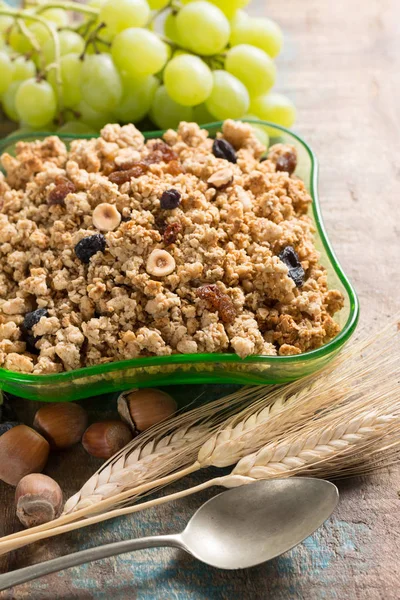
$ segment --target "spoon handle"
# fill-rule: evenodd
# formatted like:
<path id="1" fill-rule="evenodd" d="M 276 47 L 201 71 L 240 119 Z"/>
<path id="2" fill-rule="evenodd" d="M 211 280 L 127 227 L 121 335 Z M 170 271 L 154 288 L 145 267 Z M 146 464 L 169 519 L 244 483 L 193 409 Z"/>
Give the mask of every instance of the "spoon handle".
<path id="1" fill-rule="evenodd" d="M 184 548 L 180 535 L 166 535 L 162 536 L 154 536 L 137 539 L 123 541 L 107 544 L 70 554 L 34 565 L 19 569 L 12 572 L 0 575 L 0 592 L 14 585 L 18 585 L 45 575 L 86 563 L 117 555 L 124 553 L 142 549 L 166 546 Z"/>

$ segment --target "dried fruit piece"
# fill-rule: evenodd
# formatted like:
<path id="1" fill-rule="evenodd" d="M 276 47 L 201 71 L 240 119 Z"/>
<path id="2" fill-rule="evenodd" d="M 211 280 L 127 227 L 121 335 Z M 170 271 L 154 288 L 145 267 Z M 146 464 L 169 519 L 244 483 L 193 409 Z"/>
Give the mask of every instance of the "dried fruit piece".
<path id="1" fill-rule="evenodd" d="M 281 171 L 288 172 L 290 176 L 295 170 L 297 165 L 297 158 L 295 152 L 288 152 L 280 156 L 276 161 L 276 171 Z"/>
<path id="2" fill-rule="evenodd" d="M 109 181 L 118 185 L 121 185 L 129 181 L 133 178 L 137 178 L 147 173 L 149 169 L 149 165 L 144 162 L 145 161 L 140 161 L 131 168 L 127 170 L 121 170 L 112 172 L 108 177 Z"/>
<path id="3" fill-rule="evenodd" d="M 178 156 L 174 150 L 169 146 L 165 143 L 161 141 L 157 141 L 152 147 L 150 152 L 146 159 L 149 164 L 153 163 L 164 162 L 168 163 L 174 160 L 178 160 Z"/>
<path id="4" fill-rule="evenodd" d="M 173 188 L 164 191 L 161 197 L 160 202 L 160 208 L 167 210 L 172 210 L 178 207 L 180 203 L 181 195 L 179 191 Z"/>
<path id="5" fill-rule="evenodd" d="M 87 264 L 90 262 L 91 257 L 95 255 L 98 252 L 104 252 L 106 245 L 106 241 L 104 235 L 100 234 L 96 234 L 84 238 L 77 243 L 75 247 L 75 253 L 77 257 L 82 263 Z"/>
<path id="6" fill-rule="evenodd" d="M 72 182 L 65 178 L 56 178 L 56 186 L 49 192 L 48 199 L 48 205 L 59 205 L 64 206 L 65 204 L 64 200 L 69 193 L 73 193 L 76 191 L 76 187 Z"/>
<path id="7" fill-rule="evenodd" d="M 107 203 L 101 203 L 94 209 L 92 217 L 93 219 L 93 225 L 98 229 L 102 231 L 112 231 L 118 227 L 121 221 L 121 215 L 114 205 Z"/>
<path id="8" fill-rule="evenodd" d="M 232 145 L 227 141 L 223 139 L 214 139 L 212 150 L 215 157 L 219 158 L 224 159 L 232 163 L 236 163 L 237 159 L 235 151 Z"/>
<path id="9" fill-rule="evenodd" d="M 175 223 L 168 224 L 163 234 L 163 240 L 165 245 L 167 246 L 172 244 L 175 243 L 179 233 L 182 231 L 182 226 L 180 222 L 173 222 Z"/>
<path id="10" fill-rule="evenodd" d="M 23 325 L 24 329 L 26 330 L 30 330 L 39 322 L 42 317 L 46 317 L 48 316 L 48 312 L 46 308 L 40 308 L 28 313 L 27 312 L 24 318 Z"/>
<path id="11" fill-rule="evenodd" d="M 217 171 L 211 175 L 207 181 L 208 184 L 218 189 L 221 189 L 228 186 L 233 180 L 233 172 L 229 168 L 225 168 Z"/>
<path id="12" fill-rule="evenodd" d="M 170 174 L 174 176 L 178 175 L 184 172 L 184 168 L 183 167 L 177 160 L 171 160 L 167 165 L 166 169 L 166 173 Z"/>
<path id="13" fill-rule="evenodd" d="M 196 293 L 198 297 L 207 302 L 210 308 L 217 311 L 221 320 L 225 323 L 231 322 L 236 318 L 237 314 L 236 310 L 230 297 L 221 291 L 219 287 L 215 284 L 207 284 L 197 289 Z"/>
<path id="14" fill-rule="evenodd" d="M 296 252 L 292 246 L 287 246 L 279 255 L 280 260 L 287 266 L 289 270 L 288 274 L 293 280 L 297 288 L 303 285 L 305 277 L 305 272 L 299 260 L 299 258 Z"/>
<path id="15" fill-rule="evenodd" d="M 176 266 L 175 259 L 166 251 L 162 249 L 156 249 L 152 251 L 147 260 L 146 267 L 146 271 L 151 275 L 158 277 L 166 276 L 170 274 L 174 271 Z"/>

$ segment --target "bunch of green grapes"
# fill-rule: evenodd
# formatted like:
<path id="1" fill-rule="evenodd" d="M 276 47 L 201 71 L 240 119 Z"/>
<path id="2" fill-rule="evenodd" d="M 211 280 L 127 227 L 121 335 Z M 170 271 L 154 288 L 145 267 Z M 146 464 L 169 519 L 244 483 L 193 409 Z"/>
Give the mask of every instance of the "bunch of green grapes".
<path id="1" fill-rule="evenodd" d="M 144 128 L 174 128 L 182 120 L 204 123 L 231 118 L 258 118 L 289 127 L 295 120 L 295 107 L 287 97 L 271 92 L 276 80 L 275 58 L 281 50 L 283 41 L 281 29 L 275 22 L 265 18 L 251 18 L 243 9 L 251 0 L 91 0 L 86 6 L 75 2 L 40 1 L 20 12 L 0 3 L 0 99 L 4 114 L 24 130 L 55 130 L 73 133 L 94 133 L 108 122 L 135 123 Z M 267 137 L 268 129 L 260 127 L 257 131 L 263 142 Z"/>

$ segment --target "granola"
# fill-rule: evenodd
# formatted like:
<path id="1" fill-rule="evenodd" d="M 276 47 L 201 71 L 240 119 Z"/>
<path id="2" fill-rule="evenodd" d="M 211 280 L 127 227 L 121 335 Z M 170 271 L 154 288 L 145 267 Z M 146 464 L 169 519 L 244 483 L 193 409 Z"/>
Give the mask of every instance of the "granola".
<path id="1" fill-rule="evenodd" d="M 134 126 L 106 125 L 98 139 L 72 141 L 69 151 L 56 136 L 31 143 L 18 142 L 15 157 L 5 153 L 1 158 L 6 175 L 0 174 L 0 366 L 15 371 L 38 374 L 55 373 L 85 366 L 143 356 L 209 352 L 234 352 L 243 358 L 250 355 L 293 355 L 319 347 L 337 334 L 340 328 L 332 316 L 344 306 L 341 292 L 328 289 L 326 274 L 313 243 L 313 223 L 307 214 L 311 199 L 302 181 L 291 173 L 296 160 L 294 147 L 281 145 L 270 148 L 268 160 L 259 160 L 266 153 L 248 125 L 226 120 L 217 144 L 195 124 L 182 122 L 177 131 L 168 130 L 163 140 L 146 140 Z"/>

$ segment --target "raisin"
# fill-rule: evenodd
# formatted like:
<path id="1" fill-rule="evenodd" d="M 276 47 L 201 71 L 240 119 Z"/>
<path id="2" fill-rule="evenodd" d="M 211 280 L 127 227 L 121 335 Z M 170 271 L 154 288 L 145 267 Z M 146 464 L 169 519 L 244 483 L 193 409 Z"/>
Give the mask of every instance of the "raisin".
<path id="1" fill-rule="evenodd" d="M 233 321 L 237 315 L 236 310 L 230 297 L 221 291 L 217 285 L 213 284 L 207 284 L 197 289 L 196 293 L 198 297 L 207 302 L 210 308 L 217 311 L 221 320 L 225 323 L 228 323 Z"/>
<path id="2" fill-rule="evenodd" d="M 23 338 L 26 343 L 26 350 L 32 354 L 38 354 L 41 352 L 36 348 L 36 344 L 40 339 L 40 337 L 35 336 L 28 332 L 25 332 Z"/>
<path id="3" fill-rule="evenodd" d="M 90 262 L 91 257 L 95 255 L 98 252 L 104 252 L 106 245 L 106 241 L 104 235 L 100 234 L 97 234 L 84 238 L 77 243 L 74 250 L 77 257 L 82 263 L 87 264 Z"/>
<path id="4" fill-rule="evenodd" d="M 169 146 L 165 143 L 161 141 L 157 141 L 152 147 L 150 153 L 146 159 L 149 164 L 153 163 L 164 162 L 168 163 L 172 161 L 176 161 L 178 158 L 178 156 L 174 150 Z"/>
<path id="5" fill-rule="evenodd" d="M 276 171 L 282 171 L 286 172 L 290 175 L 295 171 L 297 164 L 297 158 L 295 153 L 289 151 L 277 158 L 276 163 Z"/>
<path id="6" fill-rule="evenodd" d="M 167 246 L 172 244 L 175 243 L 178 235 L 182 230 L 182 226 L 180 222 L 173 222 L 175 223 L 168 224 L 163 234 L 163 240 L 165 245 Z"/>
<path id="7" fill-rule="evenodd" d="M 14 427 L 19 425 L 21 424 L 20 422 L 12 421 L 6 421 L 8 422 L 1 423 L 0 426 L 0 436 L 2 435 Z"/>
<path id="8" fill-rule="evenodd" d="M 108 177 L 109 181 L 118 185 L 121 185 L 129 181 L 133 178 L 137 178 L 144 174 L 148 172 L 149 168 L 148 164 L 142 161 L 140 161 L 130 168 L 131 169 L 116 171 L 112 172 Z"/>
<path id="9" fill-rule="evenodd" d="M 34 325 L 35 325 L 39 322 L 42 317 L 46 317 L 48 316 L 48 312 L 46 308 L 40 308 L 38 309 L 33 311 L 26 314 L 24 318 L 23 325 L 24 329 L 28 331 L 32 329 Z"/>
<path id="10" fill-rule="evenodd" d="M 48 196 L 48 205 L 58 205 L 65 206 L 65 199 L 68 194 L 76 191 L 76 187 L 72 182 L 67 179 L 63 178 L 57 178 L 56 181 L 56 185 L 50 192 Z"/>
<path id="11" fill-rule="evenodd" d="M 173 188 L 164 191 L 161 197 L 160 202 L 160 208 L 167 210 L 172 210 L 178 207 L 181 199 L 181 195 L 179 191 Z"/>
<path id="12" fill-rule="evenodd" d="M 174 176 L 178 175 L 184 172 L 184 170 L 181 164 L 176 160 L 171 160 L 167 165 L 165 172 Z"/>
<path id="13" fill-rule="evenodd" d="M 237 159 L 235 151 L 233 147 L 230 143 L 223 139 L 214 139 L 212 150 L 215 157 L 219 158 L 224 159 L 232 163 L 236 163 Z"/>
<path id="14" fill-rule="evenodd" d="M 303 285 L 305 278 L 305 272 L 301 264 L 298 256 L 296 252 L 292 246 L 287 246 L 279 255 L 280 260 L 287 266 L 289 270 L 288 274 L 293 280 L 297 288 Z"/>

